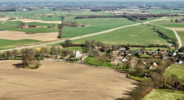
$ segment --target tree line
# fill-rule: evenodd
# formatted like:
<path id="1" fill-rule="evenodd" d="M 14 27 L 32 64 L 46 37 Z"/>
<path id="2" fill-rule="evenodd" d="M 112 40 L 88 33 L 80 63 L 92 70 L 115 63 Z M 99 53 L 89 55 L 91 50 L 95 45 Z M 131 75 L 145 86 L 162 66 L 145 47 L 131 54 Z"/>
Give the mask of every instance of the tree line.
<path id="1" fill-rule="evenodd" d="M 132 18 L 139 20 L 147 20 L 147 17 L 159 17 L 172 16 L 168 14 L 143 14 L 145 15 L 141 14 L 132 14 L 130 15 L 121 15 L 107 16 L 91 15 L 87 16 L 76 16 L 75 19 L 80 19 L 93 18 L 119 18 L 123 17 L 131 19 L 134 19 Z"/>
<path id="2" fill-rule="evenodd" d="M 63 26 L 62 22 L 65 21 L 65 16 L 62 16 L 62 21 L 60 26 L 59 29 L 60 29 L 59 33 L 58 38 L 62 38 L 62 31 L 64 27 L 64 24 Z"/>
<path id="3" fill-rule="evenodd" d="M 167 40 L 171 40 L 171 42 L 177 49 L 178 45 L 177 40 L 175 38 L 171 38 L 166 35 L 166 34 L 162 32 L 158 29 L 157 30 L 154 26 L 153 29 L 153 30 L 157 32 L 157 34 L 158 32 L 160 36 Z"/>

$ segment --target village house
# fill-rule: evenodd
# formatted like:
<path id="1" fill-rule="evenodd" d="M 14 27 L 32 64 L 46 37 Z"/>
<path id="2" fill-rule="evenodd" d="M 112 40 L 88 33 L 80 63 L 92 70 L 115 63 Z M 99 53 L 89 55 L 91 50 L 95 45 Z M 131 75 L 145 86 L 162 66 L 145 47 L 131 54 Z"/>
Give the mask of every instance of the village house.
<path id="1" fill-rule="evenodd" d="M 184 64 L 184 61 L 180 59 L 179 59 L 174 63 L 183 64 Z"/>
<path id="2" fill-rule="evenodd" d="M 52 60 L 48 57 L 44 57 L 44 60 Z"/>
<path id="3" fill-rule="evenodd" d="M 151 70 L 153 70 L 157 68 L 158 66 L 155 62 L 152 64 L 153 65 L 148 68 Z"/>
<path id="4" fill-rule="evenodd" d="M 120 51 L 118 49 L 117 51 L 113 51 L 113 54 L 116 55 L 120 54 Z"/>
<path id="5" fill-rule="evenodd" d="M 127 62 L 128 61 L 126 57 L 125 56 L 122 60 L 122 62 Z"/>
<path id="6" fill-rule="evenodd" d="M 161 53 L 165 53 L 165 50 L 164 49 L 160 49 L 159 53 L 160 52 Z"/>
<path id="7" fill-rule="evenodd" d="M 176 56 L 177 54 L 175 51 L 172 55 L 172 56 Z"/>
<path id="8" fill-rule="evenodd" d="M 123 46 L 120 46 L 119 49 L 121 51 L 125 50 L 127 49 Z"/>
<path id="9" fill-rule="evenodd" d="M 168 59 L 168 56 L 164 55 L 163 58 L 164 59 Z"/>
<path id="10" fill-rule="evenodd" d="M 154 54 L 152 55 L 154 58 L 158 58 L 160 56 L 158 54 Z"/>
<path id="11" fill-rule="evenodd" d="M 180 20 L 176 21 L 179 23 L 184 23 L 184 19 Z"/>
<path id="12" fill-rule="evenodd" d="M 37 28 L 37 25 L 30 25 L 27 27 L 32 28 Z"/>
<path id="13" fill-rule="evenodd" d="M 81 58 L 82 56 L 82 51 L 79 51 L 75 52 L 74 50 L 74 56 L 77 58 Z"/>
<path id="14" fill-rule="evenodd" d="M 115 59 L 114 57 L 114 62 L 121 62 L 123 58 L 124 57 L 116 57 Z"/>

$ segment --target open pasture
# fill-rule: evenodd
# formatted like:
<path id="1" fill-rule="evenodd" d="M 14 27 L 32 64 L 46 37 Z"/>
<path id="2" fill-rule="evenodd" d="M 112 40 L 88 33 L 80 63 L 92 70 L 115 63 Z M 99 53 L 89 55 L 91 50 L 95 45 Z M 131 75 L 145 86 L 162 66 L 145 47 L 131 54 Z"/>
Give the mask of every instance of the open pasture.
<path id="1" fill-rule="evenodd" d="M 99 32 L 114 28 L 131 24 L 132 24 L 136 23 L 129 20 L 126 18 L 105 18 L 107 19 L 101 18 L 96 18 L 94 19 L 81 19 L 65 20 L 68 21 L 75 21 L 80 24 L 81 23 L 85 22 L 87 23 L 86 27 L 65 27 L 63 30 L 63 35 L 62 33 L 63 38 L 67 38 L 79 36 L 87 34 Z M 8 22 L 3 23 L 5 24 L 0 23 L 0 25 L 1 29 L 13 31 L 31 32 L 36 33 L 44 33 L 53 32 L 57 32 L 60 30 L 57 28 L 31 28 L 20 29 L 18 26 L 18 24 L 21 22 L 19 21 L 12 21 Z M 51 24 L 51 23 L 46 24 L 47 23 L 43 23 L 41 24 L 46 25 Z M 37 24 L 38 25 L 37 23 L 33 23 L 33 24 Z M 56 23 L 52 23 L 53 24 L 55 24 Z M 31 24 L 30 22 L 29 24 Z"/>
<path id="2" fill-rule="evenodd" d="M 139 26 L 134 26 L 120 29 L 110 32 L 93 36 L 83 38 L 75 40 L 73 40 L 73 42 L 78 43 L 83 43 L 87 40 L 93 40 L 100 41 L 107 44 L 114 44 L 118 45 L 127 44 L 142 45 L 157 44 L 167 45 L 169 44 L 168 41 L 160 37 L 159 34 L 148 27 L 144 25 L 137 25 Z"/>
<path id="3" fill-rule="evenodd" d="M 76 21 L 78 23 L 86 22 L 87 23 L 86 27 L 65 27 L 63 30 L 63 38 L 67 38 L 79 36 L 83 35 L 90 34 L 103 31 L 110 29 L 112 29 L 118 27 L 128 25 L 136 23 L 129 20 L 126 18 L 95 18 L 93 19 L 75 19 L 71 21 Z"/>
<path id="4" fill-rule="evenodd" d="M 172 92 L 172 90 L 166 89 L 153 89 L 152 92 L 145 96 L 146 97 L 142 100 L 183 100 L 184 98 L 184 93 L 183 95 L 182 91 L 178 91 L 176 90 Z"/>
<path id="5" fill-rule="evenodd" d="M 174 74 L 178 76 L 178 78 L 184 79 L 183 78 L 184 76 L 183 72 L 184 74 L 184 65 L 182 64 L 174 64 L 168 67 L 170 68 L 167 68 L 166 73 L 166 75 L 169 75 Z"/>
<path id="6" fill-rule="evenodd" d="M 15 40 L 14 40 L 0 39 L 0 50 L 12 48 L 14 48 L 18 45 L 23 45 L 33 43 L 39 42 L 41 41 L 29 39 Z"/>
<path id="7" fill-rule="evenodd" d="M 162 9 L 158 9 L 154 10 L 150 10 L 150 13 L 161 14 L 163 13 L 168 14 L 178 14 L 178 11 L 176 11 L 169 9 L 168 10 Z"/>
<path id="8" fill-rule="evenodd" d="M 184 31 L 177 31 L 178 34 L 181 40 L 183 46 L 184 44 Z"/>

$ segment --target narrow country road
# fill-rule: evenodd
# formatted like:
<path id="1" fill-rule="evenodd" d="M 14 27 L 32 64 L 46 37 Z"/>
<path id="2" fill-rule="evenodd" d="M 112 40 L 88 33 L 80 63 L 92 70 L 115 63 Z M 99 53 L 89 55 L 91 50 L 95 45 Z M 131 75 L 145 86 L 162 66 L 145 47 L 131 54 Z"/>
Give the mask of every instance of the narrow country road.
<path id="1" fill-rule="evenodd" d="M 100 34 L 105 33 L 119 29 L 133 26 L 140 25 L 141 25 L 141 23 L 137 23 L 137 24 L 128 25 L 115 28 L 100 32 L 95 33 L 82 36 L 74 37 L 75 38 L 70 38 L 70 40 L 74 40 L 86 37 L 88 37 Z M 0 52 L 4 52 L 5 51 L 17 49 L 17 50 L 20 49 L 28 48 L 40 46 L 52 44 L 63 42 L 66 40 L 61 40 L 59 41 L 58 41 L 46 43 L 35 45 L 28 46 L 17 48 L 12 49 L 0 50 Z M 143 24 L 145 24 L 156 21 L 161 20 L 166 18 L 168 17 L 162 17 L 162 18 L 151 21 L 144 22 Z"/>
<path id="2" fill-rule="evenodd" d="M 182 46 L 182 43 L 180 38 L 176 31 L 172 29 L 159 25 L 155 24 L 153 24 L 164 28 L 171 30 L 175 33 L 176 38 L 177 37 L 179 44 L 179 48 L 178 48 L 179 50 Z"/>

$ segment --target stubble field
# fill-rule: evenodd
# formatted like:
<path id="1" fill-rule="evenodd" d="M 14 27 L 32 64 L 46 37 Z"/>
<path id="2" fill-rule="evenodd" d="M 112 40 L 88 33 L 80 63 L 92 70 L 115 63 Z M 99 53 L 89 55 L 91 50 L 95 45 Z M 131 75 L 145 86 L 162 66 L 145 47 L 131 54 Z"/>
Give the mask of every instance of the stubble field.
<path id="1" fill-rule="evenodd" d="M 1 85 L 0 94 L 0 98 L 10 99 L 17 100 L 47 100 L 75 100 L 113 100 L 117 98 L 126 97 L 125 93 L 135 87 L 134 83 L 136 83 L 135 81 L 125 78 L 125 74 L 117 72 L 112 69 L 101 67 L 86 66 L 86 65 L 66 63 L 62 62 L 45 61 L 41 61 L 42 66 L 38 69 L 34 70 L 24 69 L 15 67 L 14 64 L 22 63 L 19 61 L 0 61 L 0 87 Z"/>

